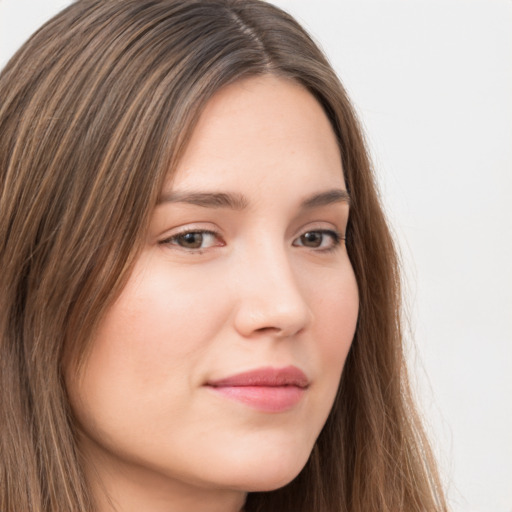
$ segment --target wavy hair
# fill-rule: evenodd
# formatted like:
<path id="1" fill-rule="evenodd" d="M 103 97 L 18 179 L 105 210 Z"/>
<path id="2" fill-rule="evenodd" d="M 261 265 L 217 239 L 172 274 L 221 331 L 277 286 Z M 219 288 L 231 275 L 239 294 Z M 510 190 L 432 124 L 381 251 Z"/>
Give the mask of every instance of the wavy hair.
<path id="1" fill-rule="evenodd" d="M 381 206 L 360 127 L 344 89 L 322 52 L 290 15 L 260 0 L 78 0 L 39 29 L 8 63 L 0 76 L 0 407 L 0 510 L 12 512 L 94 511 L 94 502 L 83 474 L 73 418 L 66 395 L 62 367 L 67 349 L 83 362 L 94 329 L 127 280 L 164 180 L 174 172 L 205 103 L 223 86 L 249 76 L 268 74 L 286 77 L 303 85 L 320 102 L 338 138 L 346 183 L 352 199 L 346 246 L 356 275 L 360 298 L 358 326 L 344 369 L 336 401 L 307 464 L 296 479 L 279 490 L 249 494 L 245 511 L 288 512 L 427 512 L 447 510 L 436 467 L 410 393 L 403 353 L 400 312 L 400 282 L 396 253 Z"/>

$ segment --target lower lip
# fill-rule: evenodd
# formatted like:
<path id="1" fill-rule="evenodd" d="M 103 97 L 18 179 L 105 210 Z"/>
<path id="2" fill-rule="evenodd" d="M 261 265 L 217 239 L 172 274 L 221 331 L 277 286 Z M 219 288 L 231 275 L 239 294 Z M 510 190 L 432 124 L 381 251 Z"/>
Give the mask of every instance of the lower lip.
<path id="1" fill-rule="evenodd" d="M 219 394 L 227 398 L 240 402 L 260 411 L 274 413 L 283 412 L 289 410 L 299 403 L 305 393 L 305 389 L 295 386 L 278 386 L 274 387 L 268 386 L 225 386 L 213 387 L 209 388 Z"/>

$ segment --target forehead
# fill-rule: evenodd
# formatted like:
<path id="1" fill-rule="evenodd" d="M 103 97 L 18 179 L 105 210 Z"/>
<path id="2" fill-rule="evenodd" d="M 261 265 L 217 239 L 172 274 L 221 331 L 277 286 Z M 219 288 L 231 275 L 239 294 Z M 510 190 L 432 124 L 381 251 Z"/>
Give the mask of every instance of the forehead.
<path id="1" fill-rule="evenodd" d="M 294 184 L 308 184 L 312 187 L 344 187 L 340 152 L 334 131 L 320 104 L 304 87 L 291 80 L 270 75 L 264 75 L 238 81 L 223 88 L 209 101 L 201 115 L 171 183 L 167 183 L 167 190 L 186 190 L 199 188 L 234 188 L 250 193 L 255 188 L 266 187 L 270 189 L 284 187 L 291 192 Z"/>

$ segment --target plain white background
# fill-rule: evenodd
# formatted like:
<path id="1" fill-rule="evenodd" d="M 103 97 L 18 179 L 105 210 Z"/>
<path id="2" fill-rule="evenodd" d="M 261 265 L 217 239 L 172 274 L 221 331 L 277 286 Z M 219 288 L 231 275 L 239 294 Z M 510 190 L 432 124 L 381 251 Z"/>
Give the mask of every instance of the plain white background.
<path id="1" fill-rule="evenodd" d="M 350 94 L 366 130 L 384 202 L 402 253 L 407 284 L 405 292 L 410 328 L 408 347 L 413 378 L 443 474 L 453 512 L 512 512 L 512 62 L 512 0 L 316 0 L 276 0 L 277 4 L 298 18 L 321 44 Z M 68 4 L 68 0 L 0 0 L 0 67 L 42 22 Z"/>

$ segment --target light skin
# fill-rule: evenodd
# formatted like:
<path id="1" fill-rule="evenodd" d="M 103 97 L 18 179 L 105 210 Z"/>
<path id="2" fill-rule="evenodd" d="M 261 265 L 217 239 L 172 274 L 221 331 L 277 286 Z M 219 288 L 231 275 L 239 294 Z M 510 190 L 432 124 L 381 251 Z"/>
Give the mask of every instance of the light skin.
<path id="1" fill-rule="evenodd" d="M 333 404 L 341 373 L 355 330 L 358 311 L 358 290 L 344 242 L 349 206 L 338 147 L 331 125 L 317 101 L 300 85 L 285 79 L 267 75 L 239 81 L 220 90 L 206 106 L 173 180 L 169 180 L 154 211 L 146 241 L 127 284 L 102 321 L 80 380 L 70 367 L 66 378 L 71 403 L 80 426 L 80 447 L 86 458 L 86 472 L 102 512 L 184 512 L 233 512 L 242 510 L 247 492 L 273 490 L 291 481 L 303 468 Z M 258 368 L 282 368 L 296 366 L 307 376 L 308 383 L 296 404 L 279 411 L 263 410 L 215 392 L 207 383 Z"/>

